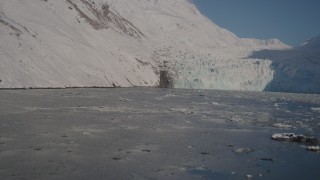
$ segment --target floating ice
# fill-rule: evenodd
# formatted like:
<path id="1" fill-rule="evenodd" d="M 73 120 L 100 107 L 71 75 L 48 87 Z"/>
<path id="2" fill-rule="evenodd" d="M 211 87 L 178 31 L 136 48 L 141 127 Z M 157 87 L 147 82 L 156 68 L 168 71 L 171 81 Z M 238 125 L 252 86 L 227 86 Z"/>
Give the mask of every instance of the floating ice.
<path id="1" fill-rule="evenodd" d="M 92 133 L 86 132 L 84 132 L 83 135 L 86 136 L 90 135 Z"/>
<path id="2" fill-rule="evenodd" d="M 319 111 L 320 113 L 320 107 L 312 107 L 311 110 L 314 111 Z"/>
<path id="3" fill-rule="evenodd" d="M 317 145 L 318 143 L 318 142 L 317 138 L 313 137 L 310 137 L 302 135 L 297 135 L 293 133 L 277 133 L 272 135 L 272 139 L 278 141 L 285 141 L 301 143 L 309 144 L 313 145 Z"/>
<path id="4" fill-rule="evenodd" d="M 273 140 L 278 140 L 280 141 L 289 140 L 294 137 L 296 137 L 296 135 L 292 133 L 275 133 L 277 134 L 273 134 L 272 137 Z"/>
<path id="5" fill-rule="evenodd" d="M 320 146 L 308 146 L 307 149 L 308 151 L 319 152 L 320 152 Z"/>
<path id="6" fill-rule="evenodd" d="M 238 148 L 234 150 L 234 152 L 239 153 L 250 153 L 254 151 L 253 149 L 249 148 Z"/>
<path id="7" fill-rule="evenodd" d="M 218 106 L 221 105 L 217 102 L 213 102 L 210 104 Z"/>
<path id="8" fill-rule="evenodd" d="M 249 180 L 253 179 L 253 176 L 251 175 L 246 175 L 247 179 Z"/>
<path id="9" fill-rule="evenodd" d="M 133 101 L 133 100 L 125 98 L 120 97 L 119 100 L 120 101 L 134 102 Z"/>
<path id="10" fill-rule="evenodd" d="M 292 128 L 292 126 L 287 124 L 277 123 L 276 122 L 273 126 L 273 127 L 282 128 Z"/>

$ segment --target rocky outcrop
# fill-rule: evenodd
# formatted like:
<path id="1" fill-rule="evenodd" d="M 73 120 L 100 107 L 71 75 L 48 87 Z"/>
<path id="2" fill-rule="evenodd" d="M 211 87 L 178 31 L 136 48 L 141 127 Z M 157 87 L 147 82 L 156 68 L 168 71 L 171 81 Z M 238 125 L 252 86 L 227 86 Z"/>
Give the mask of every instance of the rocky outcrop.
<path id="1" fill-rule="evenodd" d="M 123 33 L 137 39 L 141 39 L 144 36 L 142 32 L 130 22 L 124 18 L 118 13 L 114 10 L 110 9 L 109 3 L 105 2 L 104 4 L 100 5 L 97 6 L 94 1 L 84 0 L 66 0 L 79 14 L 79 15 L 87 21 L 93 28 L 97 30 L 104 29 L 112 28 L 114 30 L 120 33 Z M 91 17 L 87 14 L 90 13 Z"/>

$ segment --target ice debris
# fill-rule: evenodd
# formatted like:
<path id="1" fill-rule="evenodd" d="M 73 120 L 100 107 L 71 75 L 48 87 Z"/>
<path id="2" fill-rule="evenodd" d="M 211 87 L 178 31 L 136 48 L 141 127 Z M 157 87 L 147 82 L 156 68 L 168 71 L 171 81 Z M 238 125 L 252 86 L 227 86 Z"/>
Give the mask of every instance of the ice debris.
<path id="1" fill-rule="evenodd" d="M 246 178 L 249 180 L 253 179 L 253 176 L 251 175 L 246 175 Z"/>
<path id="2" fill-rule="evenodd" d="M 275 123 L 273 126 L 273 127 L 282 128 L 286 128 L 284 129 L 291 128 L 293 127 L 291 125 L 279 123 Z"/>
<path id="3" fill-rule="evenodd" d="M 121 97 L 120 96 L 119 101 L 132 102 L 133 102 L 133 100 Z"/>
<path id="4" fill-rule="evenodd" d="M 297 135 L 293 133 L 277 133 L 272 135 L 272 139 L 278 141 L 283 141 L 294 142 L 307 144 L 312 145 L 317 145 L 318 143 L 318 139 L 315 137 L 311 137 L 303 135 Z"/>
<path id="5" fill-rule="evenodd" d="M 253 149 L 249 148 L 238 148 L 234 150 L 234 152 L 239 153 L 250 153 L 254 151 Z"/>
<path id="6" fill-rule="evenodd" d="M 211 102 L 212 106 L 213 105 L 219 106 L 221 104 L 217 102 Z"/>
<path id="7" fill-rule="evenodd" d="M 320 113 L 320 107 L 312 107 L 311 110 L 314 111 L 319 111 Z"/>
<path id="8" fill-rule="evenodd" d="M 86 136 L 90 135 L 92 133 L 87 132 L 83 132 L 83 135 Z"/>
<path id="9" fill-rule="evenodd" d="M 308 146 L 307 149 L 309 151 L 316 152 L 320 152 L 320 146 Z"/>

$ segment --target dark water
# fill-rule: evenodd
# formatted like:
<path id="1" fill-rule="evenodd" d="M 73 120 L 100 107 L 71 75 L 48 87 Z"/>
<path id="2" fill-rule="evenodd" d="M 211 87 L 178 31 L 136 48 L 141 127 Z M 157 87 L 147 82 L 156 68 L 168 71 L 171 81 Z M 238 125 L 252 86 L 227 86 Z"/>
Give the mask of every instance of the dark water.
<path id="1" fill-rule="evenodd" d="M 275 133 L 297 133 L 320 138 L 320 95 L 223 91 L 171 90 L 140 88 L 132 89 L 85 89 L 0 91 L 0 179 L 247 179 L 247 175 L 251 175 L 255 179 L 320 179 L 320 153 L 306 151 L 305 144 L 272 141 L 270 137 Z"/>

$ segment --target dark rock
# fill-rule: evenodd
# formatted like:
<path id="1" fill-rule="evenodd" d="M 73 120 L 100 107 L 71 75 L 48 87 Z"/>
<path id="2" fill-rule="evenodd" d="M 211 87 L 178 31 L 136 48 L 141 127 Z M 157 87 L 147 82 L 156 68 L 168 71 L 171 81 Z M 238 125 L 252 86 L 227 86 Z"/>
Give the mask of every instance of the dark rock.
<path id="1" fill-rule="evenodd" d="M 145 149 L 146 150 L 142 150 L 142 152 L 149 152 L 147 153 L 151 152 L 151 150 Z"/>
<path id="2" fill-rule="evenodd" d="M 209 155 L 211 153 L 205 152 L 201 152 L 202 155 Z"/>
<path id="3" fill-rule="evenodd" d="M 168 71 L 161 71 L 160 74 L 160 88 L 173 88 L 173 80 L 169 75 Z"/>
<path id="4" fill-rule="evenodd" d="M 115 157 L 111 159 L 118 161 L 122 159 L 118 157 L 117 157 Z"/>
<path id="5" fill-rule="evenodd" d="M 271 158 L 260 158 L 261 161 L 268 161 L 273 162 L 275 161 Z"/>

